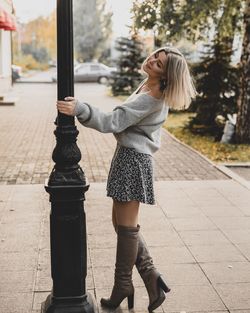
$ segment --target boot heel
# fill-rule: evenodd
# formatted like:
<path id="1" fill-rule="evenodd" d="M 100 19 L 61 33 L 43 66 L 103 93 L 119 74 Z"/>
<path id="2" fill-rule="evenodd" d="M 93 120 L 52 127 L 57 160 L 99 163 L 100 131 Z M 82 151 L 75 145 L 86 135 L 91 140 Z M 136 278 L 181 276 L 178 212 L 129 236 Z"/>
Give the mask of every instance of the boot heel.
<path id="1" fill-rule="evenodd" d="M 158 279 L 158 284 L 160 288 L 164 290 L 165 293 L 170 292 L 171 289 L 169 288 L 168 287 L 160 275 Z"/>
<path id="2" fill-rule="evenodd" d="M 127 297 L 128 305 L 128 309 L 130 309 L 128 310 L 133 309 L 134 305 L 134 292 L 133 294 Z"/>

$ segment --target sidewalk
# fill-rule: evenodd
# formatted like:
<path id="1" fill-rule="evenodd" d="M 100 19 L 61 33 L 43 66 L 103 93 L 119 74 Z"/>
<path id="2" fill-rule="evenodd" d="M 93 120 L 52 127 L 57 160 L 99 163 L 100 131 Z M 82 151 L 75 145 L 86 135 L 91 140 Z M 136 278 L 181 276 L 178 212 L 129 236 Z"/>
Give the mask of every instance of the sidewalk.
<path id="1" fill-rule="evenodd" d="M 142 205 L 139 219 L 142 231 L 158 269 L 164 274 L 172 291 L 167 295 L 167 299 L 157 311 L 166 313 L 183 312 L 217 312 L 250 313 L 250 191 L 242 185 L 222 173 L 210 162 L 186 146 L 173 139 L 168 133 L 164 131 L 162 139 L 162 147 L 155 157 L 156 175 L 156 206 Z M 48 176 L 53 165 L 51 154 L 55 144 L 53 120 L 55 116 L 56 85 L 51 84 L 37 85 L 19 84 L 15 90 L 20 99 L 15 107 L 4 107 L 0 108 L 0 240 L 0 313 L 38 313 L 42 302 L 50 292 L 52 285 L 50 273 L 49 223 L 50 204 L 44 188 L 44 181 Z M 105 196 L 105 182 L 115 144 L 115 140 L 111 134 L 104 135 L 92 130 L 83 128 L 78 124 L 79 133 L 78 144 L 83 154 L 81 164 L 91 184 L 86 196 L 85 207 L 87 222 L 88 264 L 87 289 L 95 299 L 100 313 L 105 312 L 99 306 L 100 297 L 109 295 L 112 288 L 116 240 L 111 221 L 111 199 Z M 111 110 L 119 102 L 105 95 L 105 86 L 90 84 L 78 84 L 76 88 L 76 95 L 85 101 L 98 105 L 104 110 Z M 147 293 L 135 268 L 134 273 L 134 283 L 136 290 L 135 313 L 146 313 L 148 302 Z M 116 312 L 127 312 L 124 300 L 121 309 Z"/>
<path id="2" fill-rule="evenodd" d="M 161 312 L 228 312 L 243 313 L 250 312 L 250 221 L 250 192 L 233 180 L 218 180 L 214 181 L 162 181 L 156 183 L 157 206 L 142 205 L 140 212 L 140 220 L 141 228 L 157 266 L 164 275 L 172 289 L 163 305 L 156 311 Z M 49 214 L 50 206 L 43 185 L 1 185 L 0 190 L 0 269 L 0 313 L 39 313 L 40 305 L 49 293 L 52 285 L 50 273 L 49 226 Z M 109 295 L 113 279 L 113 269 L 115 258 L 115 236 L 111 223 L 111 200 L 105 197 L 105 183 L 92 183 L 86 197 L 85 207 L 87 219 L 88 247 L 88 268 L 87 289 L 95 298 L 99 307 L 100 297 Z M 146 291 L 138 274 L 134 269 L 134 282 L 136 289 L 135 312 L 146 312 L 148 300 Z M 126 312 L 124 300 L 122 312 Z"/>

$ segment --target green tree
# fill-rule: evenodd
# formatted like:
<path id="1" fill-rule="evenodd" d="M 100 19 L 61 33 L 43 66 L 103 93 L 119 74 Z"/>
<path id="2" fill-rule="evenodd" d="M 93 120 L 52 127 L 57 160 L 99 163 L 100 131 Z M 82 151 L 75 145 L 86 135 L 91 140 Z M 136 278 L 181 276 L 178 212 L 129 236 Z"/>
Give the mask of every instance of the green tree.
<path id="1" fill-rule="evenodd" d="M 211 44 L 209 51 L 202 60 L 196 69 L 198 90 L 199 90 L 202 96 L 198 96 L 193 106 L 196 106 L 197 115 L 192 119 L 189 125 L 193 131 L 198 132 L 208 133 L 214 136 L 217 141 L 221 139 L 223 128 L 220 124 L 216 123 L 216 116 L 221 115 L 227 120 L 227 114 L 237 112 L 238 84 L 238 78 L 239 72 L 237 67 L 231 65 L 231 61 L 233 53 L 233 43 L 236 30 L 238 26 L 236 17 L 238 14 L 237 10 L 238 0 L 226 0 L 223 7 L 220 7 L 220 18 L 216 18 L 217 25 L 214 34 L 214 39 Z"/>
<path id="2" fill-rule="evenodd" d="M 193 67 L 196 75 L 197 88 L 200 95 L 191 107 L 197 110 L 197 116 L 191 121 L 190 125 L 194 131 L 204 132 L 208 132 L 214 135 L 218 138 L 221 134 L 221 128 L 216 124 L 215 119 L 218 114 L 224 115 L 226 118 L 227 113 L 237 112 L 236 102 L 238 93 L 237 84 L 237 69 L 231 65 L 233 53 L 233 45 L 236 34 L 240 34 L 242 30 L 242 26 L 244 1 L 238 0 L 213 0 L 209 1 L 197 0 L 187 0 L 185 1 L 177 0 L 155 1 L 155 9 L 156 15 L 145 15 L 146 10 L 145 6 L 149 6 L 152 1 L 148 0 L 142 3 L 134 5 L 135 27 L 147 29 L 150 23 L 154 25 L 159 41 L 164 44 L 169 42 L 174 43 L 184 36 L 195 43 L 198 40 L 207 40 L 213 33 L 213 41 L 210 40 L 208 51 L 204 55 L 201 62 Z M 143 20 L 141 14 L 145 14 Z"/>
<path id="3" fill-rule="evenodd" d="M 80 0 L 76 0 L 74 3 L 74 41 L 76 53 L 76 57 L 81 60 L 87 61 L 95 58 L 99 58 L 102 54 L 104 50 L 108 49 L 112 32 L 111 25 L 111 18 L 112 14 L 106 11 L 106 0 L 88 0 L 84 1 Z"/>
<path id="4" fill-rule="evenodd" d="M 208 46 L 208 51 L 205 52 L 201 62 L 193 66 L 193 72 L 196 78 L 196 87 L 199 94 L 193 103 L 191 109 L 195 107 L 196 115 L 190 122 L 189 126 L 193 132 L 204 134 L 208 133 L 215 136 L 216 140 L 220 140 L 223 130 L 223 125 L 216 123 L 216 117 L 220 115 L 227 119 L 227 114 L 232 114 L 236 112 L 237 108 L 236 102 L 238 95 L 238 71 L 237 67 L 233 66 L 228 62 L 228 58 L 231 56 L 231 52 L 227 50 L 227 44 L 223 44 L 215 39 L 212 46 Z"/>
<path id="5" fill-rule="evenodd" d="M 163 1 L 159 0 L 150 0 L 140 1 L 134 0 L 132 9 L 134 25 L 136 29 L 154 29 L 157 37 L 161 44 L 168 42 L 175 42 L 184 36 L 194 42 L 201 40 L 207 39 L 211 28 L 215 27 L 220 34 L 224 37 L 227 32 L 231 39 L 234 37 L 234 33 L 240 31 L 242 26 L 243 10 L 244 1 L 238 0 L 213 0 L 209 1 L 199 0 L 167 0 Z M 234 20 L 232 24 L 232 19 Z"/>
<path id="6" fill-rule="evenodd" d="M 116 43 L 116 49 L 120 52 L 120 56 L 117 63 L 118 67 L 118 71 L 114 73 L 113 77 L 113 81 L 111 85 L 112 89 L 112 93 L 115 95 L 127 95 L 131 93 L 137 86 L 139 82 L 142 78 L 140 71 L 141 65 L 143 60 L 142 53 L 143 46 L 141 42 L 137 39 L 136 35 L 132 35 L 128 38 L 122 37 L 117 38 Z"/>

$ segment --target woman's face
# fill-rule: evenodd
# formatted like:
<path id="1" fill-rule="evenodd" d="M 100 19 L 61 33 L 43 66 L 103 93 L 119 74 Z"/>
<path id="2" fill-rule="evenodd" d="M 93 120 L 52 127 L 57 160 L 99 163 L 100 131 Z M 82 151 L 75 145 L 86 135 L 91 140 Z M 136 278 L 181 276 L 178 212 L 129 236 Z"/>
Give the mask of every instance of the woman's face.
<path id="1" fill-rule="evenodd" d="M 163 51 L 158 51 L 156 52 L 150 56 L 143 66 L 143 70 L 149 75 L 149 77 L 155 78 L 159 78 L 163 77 L 166 69 L 166 65 L 167 57 L 166 53 Z"/>

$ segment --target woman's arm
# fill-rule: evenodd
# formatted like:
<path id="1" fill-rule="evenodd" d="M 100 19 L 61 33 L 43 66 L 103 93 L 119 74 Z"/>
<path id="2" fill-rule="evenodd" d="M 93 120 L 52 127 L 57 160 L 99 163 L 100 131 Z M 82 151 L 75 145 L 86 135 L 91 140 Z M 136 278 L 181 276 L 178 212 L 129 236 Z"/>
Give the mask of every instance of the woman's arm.
<path id="1" fill-rule="evenodd" d="M 117 133 L 121 132 L 130 126 L 137 124 L 141 120 L 148 115 L 159 109 L 159 106 L 155 103 L 151 101 L 149 97 L 141 95 L 134 100 L 127 102 L 120 106 L 115 107 L 113 111 L 106 113 L 101 111 L 97 108 L 86 103 L 82 103 L 78 101 L 71 97 L 64 98 L 70 100 L 69 102 L 65 101 L 58 101 L 57 104 L 58 110 L 62 113 L 70 115 L 76 116 L 80 123 L 87 127 L 93 128 L 101 132 L 106 133 Z"/>

